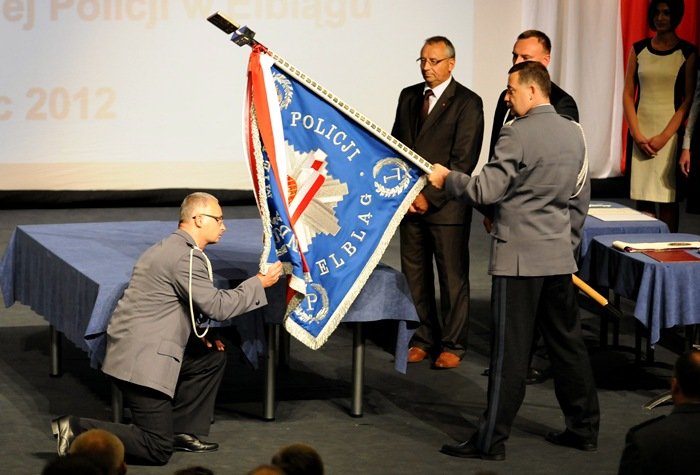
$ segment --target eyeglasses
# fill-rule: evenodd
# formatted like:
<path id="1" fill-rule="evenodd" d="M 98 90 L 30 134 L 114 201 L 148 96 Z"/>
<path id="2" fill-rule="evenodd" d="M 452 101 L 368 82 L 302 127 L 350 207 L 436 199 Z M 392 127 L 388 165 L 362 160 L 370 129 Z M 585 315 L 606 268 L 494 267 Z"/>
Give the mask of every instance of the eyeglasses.
<path id="1" fill-rule="evenodd" d="M 443 61 L 453 58 L 448 57 L 440 59 L 435 59 L 419 58 L 415 61 L 422 66 L 423 66 L 427 63 L 432 67 L 436 66 Z"/>
<path id="2" fill-rule="evenodd" d="M 199 215 L 204 216 L 206 216 L 216 220 L 217 224 L 221 224 L 222 223 L 224 218 L 222 214 L 222 216 L 216 216 L 204 213 L 199 213 Z M 192 219 L 194 219 L 198 216 L 193 216 Z"/>

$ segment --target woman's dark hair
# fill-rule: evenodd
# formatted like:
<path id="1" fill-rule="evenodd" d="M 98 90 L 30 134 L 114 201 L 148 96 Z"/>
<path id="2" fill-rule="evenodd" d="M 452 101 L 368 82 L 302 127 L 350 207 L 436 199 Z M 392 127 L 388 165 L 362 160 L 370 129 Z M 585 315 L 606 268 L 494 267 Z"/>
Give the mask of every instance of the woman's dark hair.
<path id="1" fill-rule="evenodd" d="M 684 13 L 684 0 L 652 0 L 649 5 L 648 9 L 647 20 L 649 28 L 653 31 L 656 31 L 654 24 L 654 17 L 657 13 L 658 5 L 663 3 L 667 5 L 670 11 L 672 29 L 676 29 L 682 20 Z"/>

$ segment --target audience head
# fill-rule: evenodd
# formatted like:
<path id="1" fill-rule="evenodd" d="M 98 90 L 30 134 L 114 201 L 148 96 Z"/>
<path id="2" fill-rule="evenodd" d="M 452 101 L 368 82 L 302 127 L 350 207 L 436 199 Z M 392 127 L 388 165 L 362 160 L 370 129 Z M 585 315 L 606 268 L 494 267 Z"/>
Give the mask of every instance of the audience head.
<path id="1" fill-rule="evenodd" d="M 302 443 L 296 443 L 280 448 L 272 458 L 271 463 L 281 468 L 286 475 L 323 475 L 324 472 L 323 463 L 319 454 L 313 447 Z"/>
<path id="2" fill-rule="evenodd" d="M 68 454 L 68 455 L 56 457 L 46 465 L 42 471 L 42 475 L 110 475 L 103 468 L 99 466 L 93 457 L 89 457 L 81 454 Z"/>
<path id="3" fill-rule="evenodd" d="M 175 472 L 174 471 L 174 475 L 214 475 L 213 471 L 205 467 L 199 466 L 192 466 L 186 468 L 180 469 Z"/>
<path id="4" fill-rule="evenodd" d="M 420 53 L 418 60 L 422 75 L 426 83 L 430 88 L 434 88 L 449 79 L 456 63 L 454 46 L 450 40 L 443 36 L 434 36 L 426 39 Z"/>
<path id="5" fill-rule="evenodd" d="M 531 109 L 536 106 L 548 103 L 551 86 L 551 82 L 546 67 L 540 63 L 533 61 L 525 61 L 527 62 L 518 63 L 511 67 L 508 78 L 508 85 L 506 91 L 505 100 L 514 115 L 519 116 L 523 116 Z"/>
<path id="6" fill-rule="evenodd" d="M 125 451 L 124 446 L 120 439 L 115 435 L 103 429 L 92 429 L 78 435 L 71 444 L 69 454 L 82 455 L 92 458 L 97 463 L 101 465 L 107 475 L 124 475 L 127 471 L 127 467 L 124 459 Z"/>
<path id="7" fill-rule="evenodd" d="M 216 197 L 208 193 L 200 192 L 195 192 L 185 197 L 180 207 L 179 228 L 185 230 L 193 237 L 199 248 L 203 250 L 207 244 L 218 242 L 226 228 L 223 222 L 223 215 L 222 210 Z"/>
<path id="8" fill-rule="evenodd" d="M 551 45 L 551 41 L 546 34 L 538 30 L 531 29 L 523 32 L 518 36 L 513 48 L 512 55 L 512 61 L 513 65 L 527 61 L 535 61 L 540 63 L 547 67 L 550 61 Z"/>
<path id="9" fill-rule="evenodd" d="M 263 464 L 256 467 L 247 473 L 247 475 L 286 475 L 284 471 L 280 467 L 270 464 Z"/>
<path id="10" fill-rule="evenodd" d="M 684 0 L 652 0 L 649 4 L 647 15 L 647 21 L 649 29 L 656 32 L 673 31 L 679 26 L 684 14 Z"/>
<path id="11" fill-rule="evenodd" d="M 700 350 L 696 349 L 691 349 L 680 356 L 675 363 L 674 372 L 671 384 L 671 388 L 674 404 L 695 403 L 700 403 Z"/>

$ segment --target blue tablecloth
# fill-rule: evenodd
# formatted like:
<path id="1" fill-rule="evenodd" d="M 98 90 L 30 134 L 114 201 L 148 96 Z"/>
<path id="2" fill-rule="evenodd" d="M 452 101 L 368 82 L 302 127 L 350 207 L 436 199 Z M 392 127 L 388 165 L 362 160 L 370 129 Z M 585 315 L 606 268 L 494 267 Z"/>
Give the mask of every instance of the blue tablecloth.
<path id="1" fill-rule="evenodd" d="M 77 346 L 88 352 L 93 366 L 98 367 L 104 355 L 106 329 L 111 315 L 127 284 L 136 260 L 150 246 L 177 229 L 173 222 L 155 221 L 117 222 L 17 226 L 0 263 L 0 282 L 6 307 L 18 301 L 29 306 Z M 387 319 L 399 320 L 395 364 L 396 369 L 405 373 L 408 342 L 418 319 L 404 276 L 390 267 L 379 264 L 344 318 L 342 322 L 363 322 Z M 215 272 L 215 284 L 221 288 L 228 288 L 257 272 L 260 258 L 262 227 L 259 219 L 225 220 L 228 229 L 219 243 L 208 246 L 206 251 Z M 230 320 L 240 334 L 244 353 L 254 365 L 265 350 L 264 323 L 282 323 L 284 309 L 284 288 L 280 285 L 267 289 L 269 304 L 260 310 Z"/>
<path id="2" fill-rule="evenodd" d="M 593 238 L 589 251 L 585 257 L 587 264 L 585 273 L 581 273 L 581 278 L 594 285 L 610 288 L 617 294 L 635 301 L 634 316 L 650 330 L 650 344 L 658 342 L 661 329 L 681 325 L 700 324 L 700 262 L 676 262 L 666 263 L 660 262 L 640 252 L 624 252 L 612 248 L 612 243 L 617 240 L 634 243 L 694 241 L 700 241 L 700 236 L 691 234 L 670 233 L 604 235 Z M 691 251 L 695 256 L 699 255 L 697 251 Z"/>
<path id="3" fill-rule="evenodd" d="M 580 251 L 580 261 L 582 266 L 585 265 L 585 257 L 588 252 L 590 244 L 594 237 L 602 235 L 615 234 L 663 233 L 669 233 L 668 226 L 662 221 L 656 219 L 652 220 L 634 221 L 607 221 L 588 215 L 585 220 L 582 232 Z M 592 201 L 589 208 L 627 208 L 619 203 L 603 201 Z"/>

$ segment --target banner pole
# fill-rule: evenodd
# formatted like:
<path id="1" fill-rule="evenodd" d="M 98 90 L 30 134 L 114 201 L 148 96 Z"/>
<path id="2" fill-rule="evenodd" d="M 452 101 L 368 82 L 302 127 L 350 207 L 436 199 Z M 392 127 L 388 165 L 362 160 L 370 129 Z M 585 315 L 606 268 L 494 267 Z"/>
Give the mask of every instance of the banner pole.
<path id="1" fill-rule="evenodd" d="M 255 33 L 246 26 L 239 26 L 218 11 L 208 17 L 208 21 L 226 33 L 231 35 L 231 40 L 239 46 L 248 45 L 254 48 L 260 48 L 272 58 L 276 65 L 289 74 L 293 76 L 308 88 L 313 90 L 318 94 L 326 99 L 329 104 L 351 119 L 361 124 L 375 137 L 396 150 L 406 159 L 426 173 L 430 173 L 433 165 L 387 132 L 346 102 L 342 100 L 280 56 L 254 39 Z"/>

